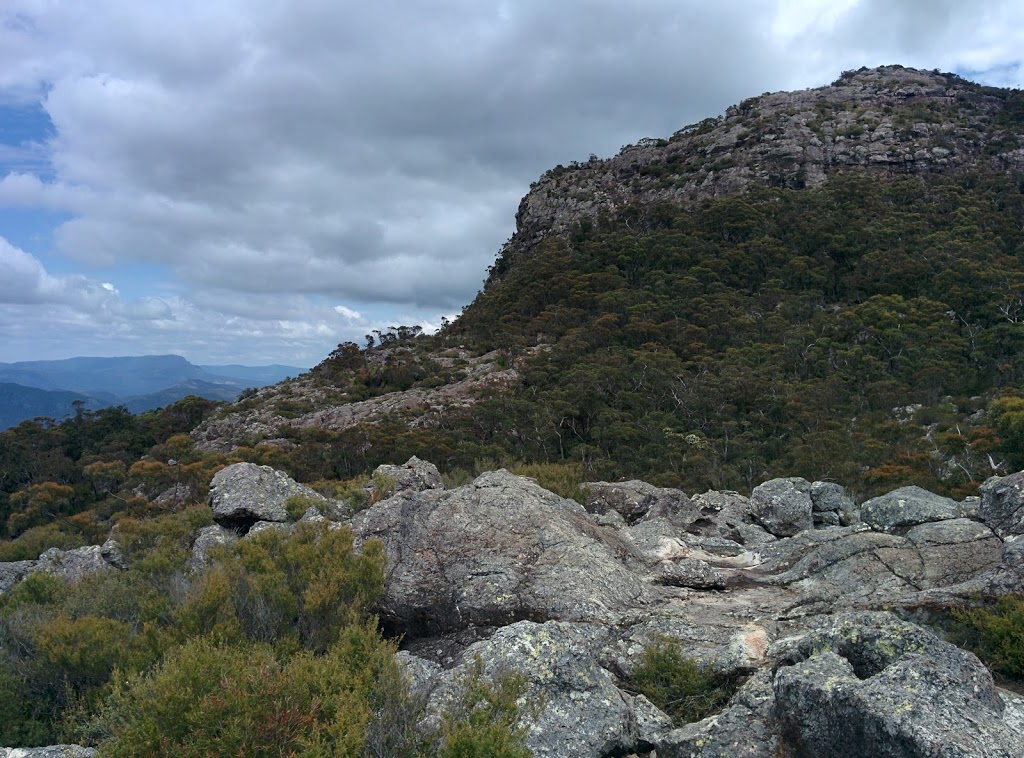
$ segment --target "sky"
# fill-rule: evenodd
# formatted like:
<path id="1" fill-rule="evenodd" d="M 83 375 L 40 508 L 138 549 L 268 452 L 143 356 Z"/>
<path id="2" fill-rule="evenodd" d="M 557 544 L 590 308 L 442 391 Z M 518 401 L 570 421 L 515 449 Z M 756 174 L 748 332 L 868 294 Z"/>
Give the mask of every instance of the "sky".
<path id="1" fill-rule="evenodd" d="M 1017 0 L 381 0 L 371 3 L 313 0 L 0 0 L 0 361 L 176 353 L 196 363 L 315 365 L 338 344 L 399 323 L 432 329 L 472 300 L 504 242 L 514 233 L 517 203 L 541 173 L 559 163 L 609 155 L 644 137 L 666 136 L 757 93 L 826 85 L 848 69 L 892 63 L 948 71 L 995 86 L 1024 87 L 1024 4 Z"/>

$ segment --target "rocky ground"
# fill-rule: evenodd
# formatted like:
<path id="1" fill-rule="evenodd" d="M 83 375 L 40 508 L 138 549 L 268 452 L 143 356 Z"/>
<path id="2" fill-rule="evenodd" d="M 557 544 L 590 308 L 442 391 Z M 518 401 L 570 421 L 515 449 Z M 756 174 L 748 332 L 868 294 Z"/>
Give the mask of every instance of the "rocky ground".
<path id="1" fill-rule="evenodd" d="M 414 689 L 427 701 L 428 723 L 450 702 L 462 676 L 480 659 L 486 676 L 518 671 L 528 679 L 525 697 L 542 706 L 529 727 L 528 745 L 537 756 L 894 756 L 1018 756 L 1024 754 L 1024 700 L 997 688 L 979 660 L 909 620 L 980 595 L 999 595 L 1024 590 L 1024 472 L 985 483 L 981 497 L 958 502 L 910 486 L 856 506 L 836 484 L 783 478 L 759 485 L 748 498 L 729 491 L 692 496 L 639 482 L 589 483 L 586 508 L 503 470 L 485 473 L 467 486 L 446 490 L 434 466 L 414 458 L 402 466 L 381 467 L 395 483 L 395 494 L 354 515 L 322 498 L 302 518 L 333 520 L 351 527 L 359 540 L 382 539 L 389 560 L 386 590 L 377 610 L 388 633 L 403 635 L 402 659 Z M 626 684 L 647 643 L 666 639 L 716 671 L 750 676 L 721 713 L 681 728 Z M 305 489 L 269 468 L 240 463 L 219 473 L 210 496 L 217 524 L 197 534 L 192 564 L 201 566 L 209 546 L 266 528 L 289 528 L 283 500 Z M 62 553 L 51 550 L 37 561 L 0 565 L 1 591 L 31 571 L 49 571 L 72 581 L 86 570 L 116 570 L 121 562 L 114 543 Z"/>

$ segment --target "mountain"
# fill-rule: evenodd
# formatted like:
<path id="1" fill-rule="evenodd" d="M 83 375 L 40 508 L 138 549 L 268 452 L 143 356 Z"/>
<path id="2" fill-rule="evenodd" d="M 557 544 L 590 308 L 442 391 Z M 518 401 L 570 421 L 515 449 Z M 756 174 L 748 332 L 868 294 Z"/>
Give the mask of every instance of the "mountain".
<path id="1" fill-rule="evenodd" d="M 845 73 L 827 88 L 757 96 L 664 139 L 644 139 L 608 159 L 555 167 L 542 176 L 519 205 L 516 233 L 500 252 L 480 293 L 455 322 L 430 339 L 397 330 L 368 352 L 344 344 L 305 377 L 265 389 L 209 419 L 193 436 L 205 449 L 230 450 L 242 441 L 273 443 L 300 479 L 351 476 L 390 458 L 418 454 L 444 467 L 474 469 L 476 460 L 575 461 L 591 479 L 643 478 L 682 490 L 745 489 L 778 475 L 843 480 L 861 494 L 912 481 L 938 491 L 969 494 L 987 477 L 1024 464 L 1020 393 L 1024 367 L 1024 93 L 974 84 L 954 75 L 889 66 Z"/>
<path id="2" fill-rule="evenodd" d="M 238 396 L 240 391 L 237 383 L 214 383 L 194 379 L 180 382 L 157 392 L 125 398 L 117 403 L 133 413 L 141 413 L 145 411 L 167 406 L 185 397 L 192 395 L 212 400 L 227 401 L 234 401 Z"/>
<path id="3" fill-rule="evenodd" d="M 227 364 L 225 365 L 200 365 L 199 368 L 211 374 L 228 377 L 238 380 L 251 382 L 255 386 L 263 386 L 279 382 L 290 377 L 296 377 L 309 369 L 279 364 L 261 366 L 248 366 L 236 364 Z"/>
<path id="4" fill-rule="evenodd" d="M 0 430 L 17 424 L 24 420 L 41 417 L 60 419 L 74 414 L 73 402 L 82 401 L 86 409 L 95 409 L 103 406 L 102 402 L 90 397 L 76 393 L 64 391 L 50 391 L 9 383 L 0 383 Z"/>
<path id="5" fill-rule="evenodd" d="M 82 357 L 51 361 L 36 361 L 0 364 L 0 380 L 14 382 L 43 389 L 60 389 L 86 393 L 104 393 L 119 398 L 156 392 L 182 381 L 191 380 L 238 384 L 235 380 L 213 376 L 178 355 L 157 355 L 102 358 Z"/>
<path id="6" fill-rule="evenodd" d="M 104 358 L 80 357 L 62 360 L 0 363 L 0 381 L 13 387 L 0 395 L 0 430 L 34 416 L 52 416 L 58 419 L 70 413 L 70 402 L 76 399 L 86 400 L 88 409 L 122 404 L 132 412 L 138 413 L 167 405 L 189 395 L 222 401 L 233 401 L 246 388 L 264 386 L 304 372 L 301 368 L 281 365 L 259 366 L 228 365 L 218 366 L 197 366 L 178 355 L 159 355 Z M 41 389 L 56 394 L 40 394 Z"/>

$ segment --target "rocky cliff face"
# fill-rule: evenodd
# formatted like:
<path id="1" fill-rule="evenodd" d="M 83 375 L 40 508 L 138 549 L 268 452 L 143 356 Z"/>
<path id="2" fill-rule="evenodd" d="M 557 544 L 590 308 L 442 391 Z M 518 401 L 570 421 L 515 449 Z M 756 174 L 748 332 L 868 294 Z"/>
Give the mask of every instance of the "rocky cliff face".
<path id="1" fill-rule="evenodd" d="M 646 204 L 662 201 L 682 204 L 739 193 L 754 184 L 800 188 L 819 186 L 835 171 L 861 169 L 891 174 L 956 170 L 981 163 L 1000 171 L 1024 168 L 1024 152 L 1019 135 L 1024 122 L 1024 94 L 981 86 L 952 75 L 891 66 L 848 72 L 830 86 L 794 92 L 765 93 L 729 108 L 723 118 L 711 118 L 680 130 L 668 139 L 647 139 L 623 148 L 616 157 L 552 169 L 544 174 L 522 201 L 517 214 L 519 245 L 550 234 L 562 234 L 575 223 L 635 202 Z"/>

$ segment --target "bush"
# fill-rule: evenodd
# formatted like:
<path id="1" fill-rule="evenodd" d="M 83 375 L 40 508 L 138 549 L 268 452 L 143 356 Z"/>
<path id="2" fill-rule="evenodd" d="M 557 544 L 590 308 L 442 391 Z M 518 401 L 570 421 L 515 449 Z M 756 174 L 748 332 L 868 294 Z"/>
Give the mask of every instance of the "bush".
<path id="1" fill-rule="evenodd" d="M 974 652 L 996 676 L 1019 681 L 1024 680 L 1024 595 L 1001 597 L 990 607 L 957 608 L 952 611 L 952 623 L 948 631 L 951 641 Z"/>
<path id="2" fill-rule="evenodd" d="M 582 465 L 575 463 L 560 463 L 558 464 L 519 464 L 510 467 L 510 471 L 515 474 L 535 479 L 540 486 L 565 498 L 574 500 L 586 506 L 586 493 L 579 487 L 583 481 Z"/>
<path id="3" fill-rule="evenodd" d="M 727 677 L 713 673 L 697 662 L 683 655 L 676 643 L 668 639 L 658 639 L 645 648 L 639 665 L 633 671 L 629 682 L 633 688 L 670 716 L 677 726 L 700 720 L 723 707 L 742 682 L 737 677 Z"/>
<path id="4" fill-rule="evenodd" d="M 284 503 L 284 507 L 291 519 L 297 521 L 312 507 L 322 508 L 323 503 L 319 500 L 308 496 L 298 495 L 294 495 L 287 498 Z"/>
<path id="5" fill-rule="evenodd" d="M 135 676 L 125 684 L 115 683 L 111 694 L 91 726 L 93 735 L 107 735 L 99 750 L 104 756 L 207 756 L 211 755 L 268 756 L 360 756 L 372 732 L 392 726 L 381 721 L 381 702 L 391 697 L 405 698 L 392 644 L 382 640 L 372 622 L 347 626 L 337 641 L 323 657 L 305 651 L 281 661 L 270 646 L 258 643 L 222 645 L 208 637 L 194 638 L 169 654 L 151 676 Z M 414 755 L 415 739 L 408 730 L 374 738 L 395 756 Z"/>
<path id="6" fill-rule="evenodd" d="M 0 562 L 28 560 L 35 560 L 48 549 L 55 547 L 65 550 L 76 548 L 86 544 L 86 539 L 82 534 L 65 531 L 58 523 L 51 523 L 41 526 L 36 526 L 28 528 L 15 539 L 10 541 L 0 541 Z"/>
<path id="7" fill-rule="evenodd" d="M 352 533 L 347 529 L 333 529 L 326 523 L 299 523 L 290 535 L 271 528 L 235 544 L 203 575 L 196 590 L 178 616 L 182 633 L 189 635 L 215 633 L 228 640 L 241 635 L 253 641 L 280 645 L 284 649 L 300 646 L 319 652 L 326 650 L 344 625 L 360 619 L 383 590 L 385 560 L 382 545 L 374 540 L 366 543 L 360 553 L 355 550 Z"/>
<path id="8" fill-rule="evenodd" d="M 462 684 L 460 696 L 449 710 L 442 717 L 440 746 L 437 752 L 438 758 L 530 758 L 532 754 L 525 746 L 526 729 L 521 723 L 519 701 L 526 689 L 526 680 L 520 675 L 505 674 L 491 683 L 484 679 L 482 662 L 478 656 Z"/>

